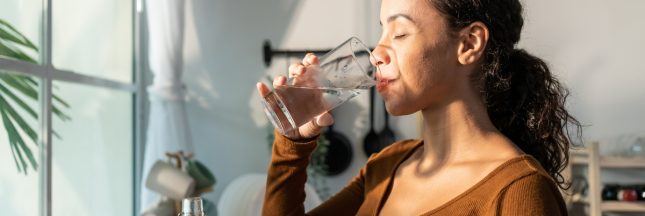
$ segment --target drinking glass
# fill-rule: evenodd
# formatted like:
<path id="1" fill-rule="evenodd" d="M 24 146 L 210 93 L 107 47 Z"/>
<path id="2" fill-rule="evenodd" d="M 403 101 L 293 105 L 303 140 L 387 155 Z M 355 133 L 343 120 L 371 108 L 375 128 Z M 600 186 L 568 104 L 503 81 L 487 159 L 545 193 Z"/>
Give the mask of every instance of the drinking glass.
<path id="1" fill-rule="evenodd" d="M 276 129 L 285 135 L 310 121 L 317 116 L 335 108 L 359 94 L 361 90 L 369 89 L 376 84 L 375 76 L 376 68 L 372 65 L 370 60 L 373 56 L 368 48 L 357 37 L 352 37 L 318 59 L 320 64 L 308 66 L 305 73 L 301 76 L 288 78 L 287 85 L 278 86 L 262 99 L 262 103 L 266 114 Z"/>

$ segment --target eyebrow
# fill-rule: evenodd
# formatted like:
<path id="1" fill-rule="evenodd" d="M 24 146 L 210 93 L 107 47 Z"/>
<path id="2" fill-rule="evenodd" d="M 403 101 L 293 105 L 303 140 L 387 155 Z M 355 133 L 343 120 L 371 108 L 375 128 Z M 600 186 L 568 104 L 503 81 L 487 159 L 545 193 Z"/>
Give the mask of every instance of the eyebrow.
<path id="1" fill-rule="evenodd" d="M 406 19 L 411 22 L 417 24 L 414 21 L 410 16 L 406 14 L 398 13 L 399 14 L 395 14 L 388 17 L 386 21 L 388 23 L 393 21 L 399 18 L 402 18 Z M 382 27 L 382 23 L 380 20 L 379 23 Z"/>

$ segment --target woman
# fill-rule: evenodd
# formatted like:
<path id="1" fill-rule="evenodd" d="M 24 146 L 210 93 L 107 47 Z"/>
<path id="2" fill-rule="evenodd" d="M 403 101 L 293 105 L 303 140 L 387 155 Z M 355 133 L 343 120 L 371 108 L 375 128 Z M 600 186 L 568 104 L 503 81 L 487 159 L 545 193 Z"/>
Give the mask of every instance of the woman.
<path id="1" fill-rule="evenodd" d="M 567 187 L 561 173 L 568 160 L 567 154 L 571 141 L 566 127 L 571 124 L 579 130 L 581 125 L 565 110 L 565 100 L 568 93 L 553 76 L 544 62 L 523 50 L 514 48 L 519 40 L 523 24 L 522 7 L 518 0 L 382 0 L 380 17 L 383 30 L 381 39 L 373 52 L 375 65 L 380 69 L 377 88 L 385 101 L 388 112 L 394 115 L 406 115 L 422 111 L 424 122 L 422 140 L 407 140 L 398 142 L 370 157 L 366 165 L 343 190 L 307 214 L 312 215 L 566 215 L 566 209 L 559 190 Z M 303 201 L 308 159 L 316 145 L 315 141 L 320 129 L 333 123 L 331 115 L 323 114 L 297 130 L 294 134 L 276 134 L 269 171 L 263 214 L 268 215 L 304 215 Z M 304 77 L 311 65 L 318 64 L 315 55 L 307 55 L 301 64 L 291 65 L 290 76 Z M 269 92 L 266 86 L 258 83 L 258 90 L 262 96 Z M 285 85 L 286 77 L 274 79 L 274 85 Z"/>

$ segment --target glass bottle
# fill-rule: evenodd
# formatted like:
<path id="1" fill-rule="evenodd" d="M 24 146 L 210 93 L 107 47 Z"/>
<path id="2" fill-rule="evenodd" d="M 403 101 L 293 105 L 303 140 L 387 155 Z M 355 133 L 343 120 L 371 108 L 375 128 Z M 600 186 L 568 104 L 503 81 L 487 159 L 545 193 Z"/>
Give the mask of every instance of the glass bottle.
<path id="1" fill-rule="evenodd" d="M 202 201 L 201 197 L 189 197 L 191 198 L 186 198 L 182 200 L 182 209 L 178 216 L 205 216 L 203 209 Z"/>

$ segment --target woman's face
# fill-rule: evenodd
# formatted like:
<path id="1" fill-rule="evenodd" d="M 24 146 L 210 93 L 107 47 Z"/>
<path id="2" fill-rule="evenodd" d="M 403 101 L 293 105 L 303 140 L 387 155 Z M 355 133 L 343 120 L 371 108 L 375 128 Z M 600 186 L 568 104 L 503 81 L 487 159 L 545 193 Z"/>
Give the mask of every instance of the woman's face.
<path id="1" fill-rule="evenodd" d="M 380 20 L 382 27 L 382 33 L 379 43 L 373 52 L 375 64 L 379 67 L 380 71 L 378 75 L 381 82 L 377 85 L 377 89 L 384 99 L 389 112 L 394 115 L 406 115 L 421 110 L 446 103 L 455 93 L 454 89 L 466 76 L 461 75 L 458 60 L 458 45 L 457 40 L 450 37 L 449 28 L 446 21 L 428 0 L 383 0 L 380 13 Z"/>

